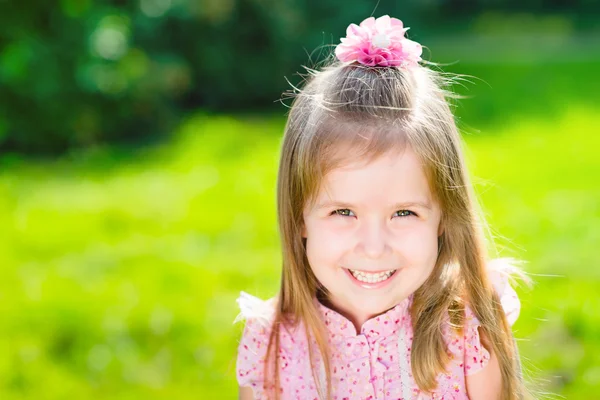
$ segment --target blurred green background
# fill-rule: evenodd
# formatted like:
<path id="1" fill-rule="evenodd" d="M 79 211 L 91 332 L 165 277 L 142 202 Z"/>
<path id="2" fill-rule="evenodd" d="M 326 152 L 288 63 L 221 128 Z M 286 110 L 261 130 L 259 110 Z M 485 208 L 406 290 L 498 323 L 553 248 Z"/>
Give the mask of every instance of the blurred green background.
<path id="1" fill-rule="evenodd" d="M 350 22 L 358 23 L 374 11 L 375 1 L 187 0 L 92 1 L 78 0 L 9 2 L 0 0 L 0 352 L 0 399 L 236 399 L 235 352 L 242 325 L 231 325 L 237 313 L 235 300 L 241 289 L 265 298 L 275 294 L 279 281 L 280 258 L 275 215 L 275 182 L 279 145 L 289 101 L 280 102 L 283 92 L 301 81 L 302 65 L 315 66 L 339 41 Z M 468 159 L 501 255 L 523 259 L 535 282 L 532 288 L 518 287 L 524 309 L 515 327 L 527 376 L 540 398 L 600 399 L 600 272 L 597 251 L 600 240 L 600 113 L 600 4 L 596 1 L 551 1 L 417 0 L 400 2 L 380 1 L 374 15 L 390 14 L 410 25 L 409 37 L 427 46 L 425 58 L 442 64 L 442 70 L 474 76 L 455 88 L 466 97 L 456 105 L 457 118 L 468 145 Z"/>

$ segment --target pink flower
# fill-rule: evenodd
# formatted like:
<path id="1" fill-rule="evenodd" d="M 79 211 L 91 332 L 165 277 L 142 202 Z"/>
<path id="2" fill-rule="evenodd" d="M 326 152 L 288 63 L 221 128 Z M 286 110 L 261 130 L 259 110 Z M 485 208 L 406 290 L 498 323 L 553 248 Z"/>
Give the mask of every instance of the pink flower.
<path id="1" fill-rule="evenodd" d="M 405 32 L 410 28 L 404 28 L 401 20 L 385 15 L 378 18 L 370 17 L 361 22 L 359 27 L 355 24 L 350 24 L 347 29 L 345 38 L 341 38 L 341 43 L 335 48 L 335 53 L 338 59 L 343 62 L 351 62 L 355 61 L 368 66 L 416 66 L 421 59 L 422 49 L 420 44 L 405 38 Z"/>

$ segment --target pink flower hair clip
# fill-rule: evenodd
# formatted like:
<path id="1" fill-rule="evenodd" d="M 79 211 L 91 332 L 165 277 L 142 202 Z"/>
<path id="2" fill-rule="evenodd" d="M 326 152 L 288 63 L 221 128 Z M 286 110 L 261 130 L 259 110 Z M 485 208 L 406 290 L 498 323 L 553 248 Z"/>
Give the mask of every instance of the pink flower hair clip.
<path id="1" fill-rule="evenodd" d="M 335 49 L 336 57 L 343 62 L 352 62 L 356 61 L 366 66 L 394 66 L 407 67 L 416 66 L 421 59 L 422 47 L 419 43 L 407 39 L 404 35 L 409 28 L 404 28 L 401 20 L 384 15 L 378 18 L 370 17 L 361 22 L 359 27 L 353 23 L 349 25 L 346 31 L 347 37 L 341 38 L 341 42 Z"/>

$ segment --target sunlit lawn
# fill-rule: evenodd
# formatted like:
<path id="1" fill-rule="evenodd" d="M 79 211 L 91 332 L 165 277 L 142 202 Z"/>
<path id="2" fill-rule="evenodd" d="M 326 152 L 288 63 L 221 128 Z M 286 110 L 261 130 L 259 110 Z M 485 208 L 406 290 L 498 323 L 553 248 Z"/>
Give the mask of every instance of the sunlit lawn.
<path id="1" fill-rule="evenodd" d="M 241 289 L 266 298 L 278 288 L 280 263 L 275 216 L 275 178 L 283 117 L 233 117 L 198 114 L 184 121 L 170 142 L 158 147 L 133 150 L 103 148 L 77 153 L 54 162 L 25 162 L 5 157 L 0 179 L 0 311 L 0 391 L 2 399 L 150 399 L 235 398 L 236 392 L 234 369 L 236 344 L 242 326 L 231 325 L 237 313 L 235 299 Z M 514 330 L 520 340 L 524 364 L 542 390 L 579 399 L 595 397 L 600 386 L 600 271 L 597 254 L 600 232 L 600 164 L 598 158 L 600 117 L 597 108 L 574 102 L 549 115 L 515 115 L 492 123 L 480 133 L 465 125 L 470 163 L 501 254 L 525 259 L 536 283 L 532 289 L 519 288 L 524 308 Z"/>

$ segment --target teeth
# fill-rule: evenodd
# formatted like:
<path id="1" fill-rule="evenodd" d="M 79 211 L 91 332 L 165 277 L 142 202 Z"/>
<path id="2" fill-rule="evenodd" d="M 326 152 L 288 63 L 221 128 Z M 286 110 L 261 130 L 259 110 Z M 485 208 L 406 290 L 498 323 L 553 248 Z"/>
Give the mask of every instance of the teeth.
<path id="1" fill-rule="evenodd" d="M 349 270 L 356 279 L 363 282 L 370 283 L 375 283 L 383 281 L 389 278 L 396 270 L 392 270 L 376 273 L 369 273 L 361 271 Z"/>

